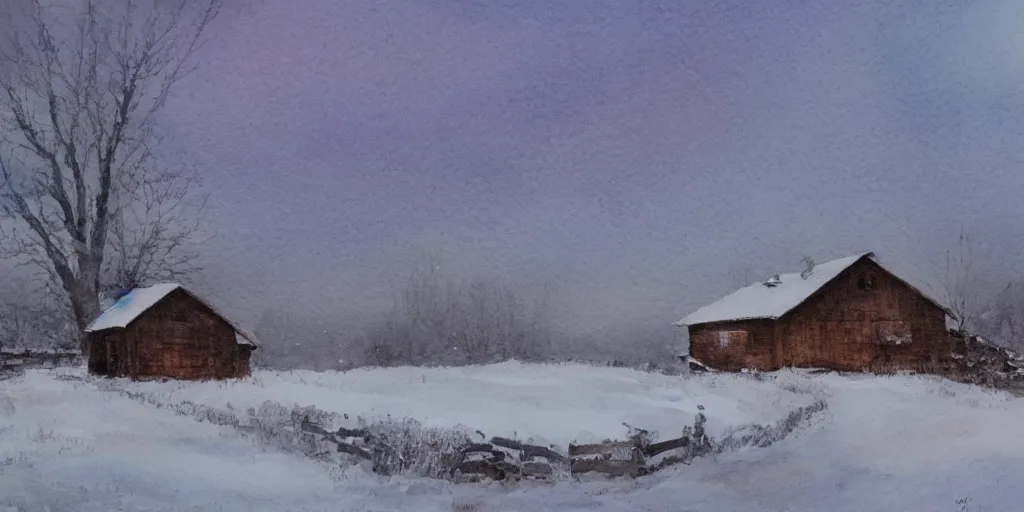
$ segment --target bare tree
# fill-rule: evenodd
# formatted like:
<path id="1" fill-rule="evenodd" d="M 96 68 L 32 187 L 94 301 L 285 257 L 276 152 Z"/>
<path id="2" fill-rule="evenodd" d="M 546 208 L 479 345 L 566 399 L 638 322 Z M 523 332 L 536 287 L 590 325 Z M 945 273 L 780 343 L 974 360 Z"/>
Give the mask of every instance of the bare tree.
<path id="1" fill-rule="evenodd" d="M 218 12 L 221 0 L 129 0 L 99 4 L 91 0 L 60 6 L 36 0 L 26 0 L 28 10 L 10 14 L 13 29 L 0 38 L 0 193 L 0 212 L 18 221 L 0 234 L 0 249 L 42 269 L 69 304 L 77 328 L 81 329 L 98 313 L 101 287 L 105 279 L 130 285 L 154 276 L 174 276 L 191 262 L 184 246 L 198 224 L 180 221 L 199 204 L 186 200 L 197 176 L 165 167 L 155 153 L 154 116 L 164 105 L 173 87 L 191 71 L 190 62 L 202 44 L 202 35 Z"/>
<path id="2" fill-rule="evenodd" d="M 1024 284 L 1020 281 L 1010 282 L 996 297 L 995 302 L 996 315 L 994 325 L 989 325 L 987 335 L 1001 342 L 1010 348 L 1019 351 L 1024 347 Z"/>
<path id="3" fill-rule="evenodd" d="M 973 327 L 981 315 L 993 306 L 992 298 L 985 288 L 975 266 L 975 256 L 970 238 L 961 230 L 956 248 L 945 252 L 943 264 L 938 266 L 939 293 L 947 308 L 956 316 L 955 320 L 957 329 L 961 331 Z"/>

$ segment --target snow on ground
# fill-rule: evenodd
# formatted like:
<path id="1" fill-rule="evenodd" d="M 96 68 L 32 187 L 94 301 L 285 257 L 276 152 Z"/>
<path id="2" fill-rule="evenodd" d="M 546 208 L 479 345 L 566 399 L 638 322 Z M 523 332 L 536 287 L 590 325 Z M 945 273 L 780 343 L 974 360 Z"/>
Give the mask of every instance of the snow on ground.
<path id="1" fill-rule="evenodd" d="M 1018 428 L 1024 418 L 1024 400 L 934 378 L 816 375 L 782 370 L 761 381 L 738 375 L 667 377 L 621 369 L 510 363 L 481 368 L 360 370 L 347 373 L 261 372 L 239 383 L 114 383 L 175 402 L 190 400 L 215 406 L 253 407 L 268 399 L 288 404 L 310 404 L 348 414 L 411 416 L 437 425 L 461 423 L 497 435 L 507 428 L 564 443 L 584 435 L 622 437 L 621 421 L 660 428 L 666 436 L 691 420 L 695 403 L 705 404 L 712 435 L 744 422 L 769 423 L 819 396 L 828 400 L 828 410 L 784 440 L 766 448 L 750 448 L 694 462 L 633 481 L 523 485 L 514 489 L 402 478 L 382 479 L 357 466 L 343 470 L 254 443 L 229 428 L 203 423 L 101 389 L 94 383 L 60 379 L 62 371 L 29 371 L 25 376 L 0 382 L 0 511 L 13 510 L 298 510 L 453 511 L 456 503 L 478 511 L 551 510 L 877 511 L 960 511 L 957 498 L 970 497 L 970 511 L 1019 510 L 1023 500 L 1024 448 Z"/>
<path id="2" fill-rule="evenodd" d="M 92 385 L 55 380 L 51 372 L 33 371 L 20 378 L 0 382 L 0 509 L 68 511 L 149 510 L 218 510 L 217 505 L 243 506 L 252 510 L 285 510 L 288 505 L 337 497 L 328 474 L 309 461 L 277 453 L 260 451 L 254 444 L 225 429 L 147 407 L 125 398 L 96 390 Z"/>
<path id="3" fill-rule="evenodd" d="M 572 442 L 597 442 L 609 438 L 621 438 L 627 433 L 623 422 L 660 432 L 664 438 L 677 437 L 684 425 L 691 425 L 699 403 L 704 406 L 709 419 L 707 429 L 713 436 L 727 426 L 752 422 L 771 423 L 781 419 L 791 410 L 814 401 L 811 395 L 786 391 L 773 384 L 715 377 L 685 381 L 680 378 L 625 369 L 578 365 L 533 365 L 511 362 L 493 365 L 456 368 L 425 368 L 359 369 L 347 372 L 257 372 L 252 379 L 229 382 L 184 383 L 180 382 L 121 382 L 123 388 L 152 395 L 163 403 L 179 403 L 185 400 L 221 409 L 257 407 L 267 399 L 287 405 L 313 405 L 329 412 L 374 418 L 386 416 L 415 418 L 428 426 L 465 426 L 492 436 L 532 438 L 536 444 L 556 444 L 564 449 Z"/>

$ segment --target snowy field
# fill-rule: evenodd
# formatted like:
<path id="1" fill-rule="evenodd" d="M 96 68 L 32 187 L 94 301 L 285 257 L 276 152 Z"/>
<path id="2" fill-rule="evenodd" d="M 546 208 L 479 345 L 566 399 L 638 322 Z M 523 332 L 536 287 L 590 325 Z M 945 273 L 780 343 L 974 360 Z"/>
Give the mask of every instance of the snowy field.
<path id="1" fill-rule="evenodd" d="M 1024 420 L 1024 399 L 931 378 L 816 375 L 786 371 L 766 375 L 762 381 L 743 375 L 662 376 L 623 369 L 570 365 L 507 364 L 453 369 L 402 368 L 341 373 L 257 372 L 252 378 L 230 383 L 133 382 L 83 378 L 81 370 L 38 370 L 0 383 L 0 511 L 218 510 L 233 511 L 490 511 L 541 510 L 896 511 L 960 512 L 956 499 L 970 497 L 969 511 L 1020 510 L 1023 502 L 1024 447 L 1018 427 Z M 673 437 L 692 420 L 697 404 L 705 405 L 710 434 L 717 437 L 744 423 L 771 424 L 818 399 L 827 400 L 828 408 L 777 444 L 764 448 L 744 448 L 632 481 L 503 485 L 453 485 L 443 481 L 403 477 L 381 478 L 358 466 L 341 468 L 282 451 L 232 429 L 198 421 L 161 406 L 189 402 L 237 412 L 271 401 L 366 417 L 413 417 L 431 426 L 463 425 L 486 432 L 559 445 L 625 435 L 623 421 Z"/>
<path id="2" fill-rule="evenodd" d="M 152 396 L 162 403 L 189 401 L 222 409 L 258 407 L 265 400 L 300 406 L 312 405 L 330 412 L 375 419 L 386 416 L 414 418 L 428 426 L 454 426 L 460 424 L 488 435 L 532 439 L 534 444 L 556 444 L 564 451 L 570 442 L 588 443 L 625 436 L 624 422 L 665 433 L 669 437 L 677 437 L 684 425 L 692 425 L 698 404 L 705 406 L 709 417 L 707 429 L 713 436 L 729 425 L 751 422 L 770 423 L 782 419 L 790 409 L 809 404 L 815 399 L 808 394 L 781 390 L 776 384 L 726 379 L 695 379 L 684 382 L 679 378 L 624 369 L 581 365 L 525 365 L 513 362 L 494 365 L 438 369 L 409 367 L 388 369 L 359 369 L 346 372 L 257 372 L 252 379 L 230 382 L 121 382 L 118 387 Z"/>

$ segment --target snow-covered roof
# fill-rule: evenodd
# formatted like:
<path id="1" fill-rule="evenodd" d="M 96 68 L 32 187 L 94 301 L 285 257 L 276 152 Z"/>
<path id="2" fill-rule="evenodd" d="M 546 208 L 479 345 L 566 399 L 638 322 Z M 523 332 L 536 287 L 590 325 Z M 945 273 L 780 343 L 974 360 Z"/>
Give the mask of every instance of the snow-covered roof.
<path id="1" fill-rule="evenodd" d="M 709 305 L 701 308 L 673 324 L 677 326 L 683 326 L 717 322 L 756 319 L 778 319 L 805 301 L 812 295 L 862 258 L 870 258 L 873 262 L 878 263 L 870 251 L 859 254 L 837 259 L 814 266 L 811 274 L 804 280 L 799 273 L 779 274 L 779 283 L 770 287 L 759 281 L 738 290 Z M 940 308 L 945 309 L 934 300 L 904 281 L 909 286 Z"/>
<path id="2" fill-rule="evenodd" d="M 255 336 L 241 328 L 229 319 L 210 303 L 191 292 L 178 283 L 162 283 L 143 288 L 136 288 L 123 296 L 86 327 L 85 332 L 96 332 L 110 329 L 125 328 L 140 315 L 152 307 L 172 292 L 179 289 L 212 310 L 231 325 L 235 330 L 237 343 L 258 346 Z"/>
<path id="3" fill-rule="evenodd" d="M 243 345 L 251 345 L 255 346 L 255 344 L 251 341 L 241 334 L 236 330 L 235 336 L 236 344 Z"/>

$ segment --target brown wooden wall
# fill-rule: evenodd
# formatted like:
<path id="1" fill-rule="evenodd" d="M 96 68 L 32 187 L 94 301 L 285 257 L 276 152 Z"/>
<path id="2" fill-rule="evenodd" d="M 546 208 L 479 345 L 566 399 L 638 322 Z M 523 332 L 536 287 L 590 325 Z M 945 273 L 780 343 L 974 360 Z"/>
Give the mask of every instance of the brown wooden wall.
<path id="1" fill-rule="evenodd" d="M 91 373 L 138 378 L 151 377 L 165 377 L 179 379 L 216 379 L 249 376 L 250 345 L 237 345 L 233 327 L 214 312 L 181 290 L 176 290 L 141 315 L 126 328 L 93 333 L 89 337 L 90 348 L 89 367 Z"/>
<path id="2" fill-rule="evenodd" d="M 775 337 L 774 322 L 770 320 L 751 320 L 747 321 L 712 323 L 691 326 L 689 330 L 690 344 L 690 355 L 705 364 L 713 368 L 726 371 L 734 371 L 746 368 L 768 370 L 775 369 Z"/>
<path id="3" fill-rule="evenodd" d="M 727 370 L 747 367 L 767 370 L 790 366 L 856 371 L 872 367 L 915 369 L 948 355 L 952 347 L 945 326 L 945 312 L 870 260 L 865 258 L 852 266 L 787 315 L 775 321 L 750 321 L 697 325 L 690 328 L 691 355 L 712 367 Z M 726 350 L 720 346 L 718 330 L 749 330 L 751 341 L 744 350 L 733 348 Z"/>

